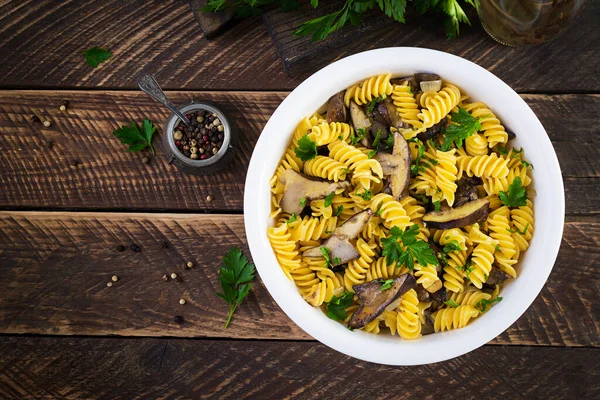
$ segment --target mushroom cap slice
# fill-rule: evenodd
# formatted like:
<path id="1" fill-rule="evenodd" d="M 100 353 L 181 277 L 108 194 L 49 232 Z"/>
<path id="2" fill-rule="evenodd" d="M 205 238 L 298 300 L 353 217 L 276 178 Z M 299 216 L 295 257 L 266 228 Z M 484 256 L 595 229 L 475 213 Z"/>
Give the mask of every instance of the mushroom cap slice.
<path id="1" fill-rule="evenodd" d="M 324 242 L 322 246 L 312 248 L 304 251 L 302 255 L 306 257 L 322 257 L 321 248 L 325 247 L 330 250 L 331 264 L 333 266 L 344 264 L 359 257 L 359 254 L 350 241 L 356 237 L 364 227 L 371 217 L 373 213 L 369 208 L 354 215 L 334 231 L 333 235 Z"/>
<path id="2" fill-rule="evenodd" d="M 362 108 L 353 101 L 350 101 L 350 114 L 353 126 L 355 130 L 362 129 L 368 130 L 372 124 L 372 123 L 369 119 L 365 113 Z"/>
<path id="3" fill-rule="evenodd" d="M 300 214 L 304 208 L 301 204 L 301 199 L 306 199 L 307 202 L 325 197 L 334 191 L 348 187 L 351 183 L 344 181 L 333 183 L 329 182 L 315 181 L 307 178 L 292 169 L 287 169 L 279 179 L 284 186 L 284 193 L 280 203 L 280 206 L 284 212 L 291 214 L 293 213 Z"/>
<path id="4" fill-rule="evenodd" d="M 462 227 L 473 224 L 485 219 L 487 217 L 489 210 L 489 201 L 486 199 L 479 199 L 467 203 L 461 206 L 438 212 L 431 212 L 424 215 L 422 220 L 426 225 L 428 227 L 439 229 L 446 229 Z"/>
<path id="5" fill-rule="evenodd" d="M 415 278 L 409 274 L 404 274 L 394 278 L 392 285 L 388 290 L 381 290 L 383 279 L 377 279 L 366 283 L 352 286 L 360 301 L 361 305 L 349 320 L 348 326 L 353 329 L 358 329 L 362 328 L 379 316 L 385 309 L 389 305 L 409 290 L 415 286 L 416 282 Z"/>
<path id="6" fill-rule="evenodd" d="M 402 194 L 408 186 L 410 181 L 410 173 L 411 155 L 408 143 L 400 133 L 394 132 L 394 145 L 392 154 L 384 153 L 379 153 L 374 157 L 381 164 L 384 175 L 388 177 L 390 189 L 394 198 L 398 201 L 402 196 Z"/>
<path id="7" fill-rule="evenodd" d="M 337 93 L 330 98 L 327 104 L 327 119 L 329 123 L 334 122 L 346 122 L 347 118 L 347 113 L 346 108 L 344 102 L 344 98 L 345 90 Z"/>

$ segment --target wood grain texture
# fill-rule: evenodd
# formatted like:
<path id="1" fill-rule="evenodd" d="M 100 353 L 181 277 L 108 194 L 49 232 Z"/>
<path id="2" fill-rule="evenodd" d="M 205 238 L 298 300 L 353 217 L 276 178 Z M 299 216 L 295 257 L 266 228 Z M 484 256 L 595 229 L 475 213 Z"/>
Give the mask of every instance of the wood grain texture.
<path id="1" fill-rule="evenodd" d="M 242 216 L 221 215 L 30 212 L 1 212 L 0 217 L 0 301 L 0 334 L 34 334 L 215 337 L 278 339 L 311 339 L 291 322 L 273 301 L 260 281 L 236 314 L 229 330 L 222 327 L 228 311 L 226 303 L 214 294 L 219 290 L 217 275 L 222 256 L 233 246 L 240 246 L 248 256 Z M 596 271 L 600 257 L 600 223 L 575 222 L 567 224 L 558 260 L 547 284 L 530 309 L 510 328 L 492 342 L 498 344 L 600 346 L 600 309 L 596 300 L 600 282 Z M 115 250 L 119 243 L 128 246 L 133 243 L 141 247 L 141 252 Z M 165 282 L 160 278 L 175 271 L 182 280 Z M 174 322 L 174 315 L 184 315 L 186 323 L 181 326 Z M 190 271 L 182 267 L 189 259 L 198 264 Z M 113 274 L 120 278 L 112 287 L 105 287 Z M 163 240 L 171 244 L 167 250 L 160 247 Z M 178 302 L 181 297 L 188 301 L 183 307 Z M 296 290 L 290 285 L 291 295 L 297 295 Z"/>
<path id="2" fill-rule="evenodd" d="M 266 18 L 270 30 L 276 32 L 277 42 L 286 62 L 305 66 L 295 79 L 287 76 L 272 39 L 260 18 L 244 20 L 214 40 L 206 41 L 186 1 L 170 0 L 109 0 L 98 2 L 36 0 L 6 1 L 0 3 L 0 88 L 73 88 L 135 88 L 135 78 L 142 72 L 154 73 L 163 87 L 170 89 L 187 89 L 290 90 L 333 58 L 338 58 L 364 50 L 392 46 L 428 47 L 458 55 L 482 65 L 520 92 L 549 92 L 600 91 L 600 77 L 590 72 L 598 69 L 600 58 L 600 35 L 595 23 L 600 17 L 600 3 L 588 1 L 579 19 L 563 37 L 541 46 L 522 48 L 510 48 L 499 45 L 487 36 L 475 19 L 473 28 L 464 27 L 460 39 L 447 41 L 440 21 L 413 17 L 405 27 L 379 14 L 375 21 L 380 29 L 369 35 L 357 34 L 351 27 L 343 32 L 353 38 L 352 44 L 346 46 L 306 45 L 306 40 L 292 35 L 293 30 L 305 19 L 300 12 L 272 15 L 268 13 Z M 113 51 L 113 58 L 97 69 L 89 68 L 80 52 L 94 46 L 103 46 Z M 304 58 L 292 58 L 284 49 L 300 46 L 300 42 L 308 48 Z"/>
<path id="3" fill-rule="evenodd" d="M 168 92 L 175 102 L 184 103 L 193 98 L 216 101 L 228 111 L 240 130 L 238 151 L 229 169 L 209 177 L 199 177 L 183 174 L 166 162 L 159 138 L 154 140 L 157 156 L 148 166 L 141 162 L 142 154 L 124 153 L 126 148 L 110 132 L 131 120 L 141 122 L 145 117 L 154 121 L 159 131 L 168 113 L 161 105 L 140 92 L 114 91 L 0 91 L 0 207 L 16 209 L 20 208 L 51 209 L 205 210 L 212 211 L 224 210 L 241 211 L 243 207 L 243 192 L 247 165 L 258 137 L 269 117 L 287 94 L 282 92 Z M 572 215 L 597 214 L 600 208 L 600 126 L 595 119 L 600 109 L 600 95 L 524 95 L 525 99 L 545 126 L 555 146 L 564 175 L 567 200 L 567 214 Z M 53 122 L 49 128 L 29 121 L 34 114 Z M 58 109 L 63 99 L 69 100 L 69 109 L 63 113 Z M 50 150 L 44 146 L 49 142 L 55 144 Z M 214 200 L 207 203 L 206 196 L 210 194 Z M 75 159 L 80 163 L 75 167 L 70 165 Z"/>
<path id="4" fill-rule="evenodd" d="M 600 394 L 600 349 L 544 348 L 485 346 L 459 358 L 429 366 L 395 367 L 373 364 L 353 359 L 317 343 L 307 342 L 274 342 L 165 339 L 75 338 L 5 337 L 0 343 L 0 397 L 7 398 L 79 399 L 84 398 L 137 399 L 151 398 L 158 399 L 184 398 L 189 399 L 336 399 L 340 398 L 415 399 L 457 398 L 464 399 L 597 399 Z"/>

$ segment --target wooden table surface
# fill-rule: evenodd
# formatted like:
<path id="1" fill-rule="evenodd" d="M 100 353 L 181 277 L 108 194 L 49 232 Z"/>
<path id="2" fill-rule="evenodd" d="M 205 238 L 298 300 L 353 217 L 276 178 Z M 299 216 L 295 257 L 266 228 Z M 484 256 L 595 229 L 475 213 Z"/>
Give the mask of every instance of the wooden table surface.
<path id="1" fill-rule="evenodd" d="M 0 343 L 0 399 L 35 398 L 323 398 L 576 398 L 600 398 L 600 247 L 600 29 L 600 2 L 589 1 L 574 27 L 554 42 L 531 48 L 507 48 L 492 42 L 477 22 L 460 39 L 448 42 L 437 30 L 414 37 L 398 24 L 396 45 L 436 48 L 464 57 L 490 70 L 518 91 L 542 121 L 556 149 L 563 172 L 566 200 L 566 223 L 560 253 L 550 278 L 535 302 L 513 326 L 485 346 L 454 360 L 421 367 L 391 367 L 357 361 L 320 345 L 290 321 L 271 298 L 259 279 L 227 330 L 222 327 L 229 307 L 216 296 L 220 259 L 232 245 L 248 253 L 243 222 L 243 192 L 247 164 L 261 130 L 278 104 L 305 76 L 288 78 L 261 18 L 242 21 L 213 41 L 204 39 L 186 1 L 157 0 L 101 1 L 0 0 Z M 186 102 L 193 98 L 214 100 L 229 110 L 241 133 L 240 149 L 229 169 L 211 177 L 185 176 L 167 163 L 159 139 L 154 141 L 158 155 L 145 165 L 140 154 L 129 153 L 110 133 L 120 125 L 149 118 L 160 126 L 169 112 L 136 89 L 136 76 L 142 72 L 154 73 L 176 102 Z M 108 47 L 115 56 L 95 70 L 87 66 L 80 52 L 94 46 Z M 162 282 L 162 275 L 174 271 L 182 278 L 180 282 Z M 50 128 L 29 121 L 34 114 L 52 121 Z M 117 245 L 139 245 L 141 252 L 117 251 Z M 105 286 L 113 274 L 120 277 L 113 287 Z M 190 271 L 182 267 L 189 259 L 198 265 Z M 67 111 L 58 111 L 64 99 L 70 101 Z M 175 315 L 185 316 L 183 326 L 174 322 Z M 379 47 L 377 42 L 353 51 Z"/>

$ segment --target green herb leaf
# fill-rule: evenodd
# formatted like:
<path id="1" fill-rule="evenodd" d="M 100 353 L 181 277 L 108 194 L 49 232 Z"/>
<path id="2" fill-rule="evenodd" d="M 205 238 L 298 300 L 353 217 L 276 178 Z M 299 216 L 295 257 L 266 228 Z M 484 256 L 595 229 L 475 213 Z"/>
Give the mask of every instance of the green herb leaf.
<path id="1" fill-rule="evenodd" d="M 434 205 L 435 212 L 440 212 L 441 202 L 439 201 L 433 201 L 433 205 Z"/>
<path id="2" fill-rule="evenodd" d="M 441 147 L 441 151 L 447 151 L 451 149 L 453 144 L 458 148 L 462 147 L 463 143 L 463 140 L 469 137 L 479 130 L 481 130 L 481 118 L 475 118 L 464 109 L 459 107 L 458 112 L 453 113 L 451 118 L 454 123 L 449 125 L 448 127 L 443 128 L 444 137 L 444 141 Z"/>
<path id="3" fill-rule="evenodd" d="M 335 192 L 333 192 L 331 193 L 325 197 L 324 202 L 324 206 L 327 207 L 331 206 Z"/>
<path id="4" fill-rule="evenodd" d="M 444 302 L 447 306 L 449 306 L 453 308 L 455 308 L 459 307 L 459 305 L 455 300 L 451 299 Z"/>
<path id="5" fill-rule="evenodd" d="M 376 216 L 380 216 L 382 212 L 382 210 L 383 202 L 381 202 L 378 206 L 378 207 L 375 213 Z"/>
<path id="6" fill-rule="evenodd" d="M 443 250 L 446 253 L 448 253 L 456 251 L 460 251 L 462 250 L 461 247 L 457 241 L 452 240 L 444 245 Z"/>
<path id="7" fill-rule="evenodd" d="M 301 208 L 302 206 L 303 208 L 306 207 L 307 203 L 307 198 L 302 198 L 300 201 Z"/>
<path id="8" fill-rule="evenodd" d="M 366 189 L 365 189 L 363 193 L 355 193 L 362 198 L 367 201 L 371 200 L 372 194 L 372 190 Z"/>
<path id="9" fill-rule="evenodd" d="M 357 129 L 356 130 L 356 135 L 352 132 L 351 131 L 350 140 L 350 144 L 354 146 L 355 145 L 363 139 L 367 134 L 367 132 L 365 128 L 359 128 Z"/>
<path id="10" fill-rule="evenodd" d="M 233 246 L 229 251 L 222 259 L 224 266 L 219 269 L 219 280 L 223 292 L 216 294 L 228 303 L 230 307 L 229 315 L 224 327 L 227 328 L 237 307 L 248 294 L 252 286 L 250 282 L 254 279 L 255 273 L 255 267 L 243 254 L 239 248 Z"/>
<path id="11" fill-rule="evenodd" d="M 354 293 L 350 292 L 346 292 L 338 296 L 333 296 L 329 302 L 325 302 L 325 306 L 327 311 L 327 315 L 330 319 L 338 321 L 343 321 L 347 316 L 346 309 L 351 306 L 354 295 Z"/>
<path id="12" fill-rule="evenodd" d="M 343 205 L 339 205 L 341 206 L 338 206 L 334 214 L 334 216 L 339 217 L 342 213 L 344 208 Z"/>
<path id="13" fill-rule="evenodd" d="M 141 132 L 140 130 L 134 122 L 130 122 L 130 125 L 124 125 L 111 133 L 120 139 L 121 143 L 130 145 L 126 151 L 129 152 L 137 152 L 149 146 L 154 156 L 155 152 L 151 142 L 154 133 L 156 129 L 148 119 L 144 119 Z"/>
<path id="14" fill-rule="evenodd" d="M 430 200 L 426 195 L 422 194 L 413 194 L 412 196 L 419 201 L 425 205 L 428 205 L 430 201 Z"/>
<path id="15" fill-rule="evenodd" d="M 385 97 L 385 95 L 382 97 L 377 97 L 371 100 L 371 101 L 367 107 L 367 111 L 368 113 L 372 113 L 374 110 L 378 102 L 382 101 Z"/>
<path id="16" fill-rule="evenodd" d="M 381 138 L 382 133 L 381 130 L 378 130 L 375 136 L 374 140 L 372 144 L 372 148 L 376 149 L 377 150 L 380 144 Z"/>
<path id="17" fill-rule="evenodd" d="M 393 134 L 390 134 L 383 142 L 385 148 L 388 149 L 392 149 L 394 145 L 395 140 Z"/>
<path id="18" fill-rule="evenodd" d="M 88 50 L 82 51 L 88 64 L 89 65 L 94 68 L 97 68 L 99 64 L 103 63 L 107 60 L 112 56 L 111 52 L 105 49 L 96 46 Z"/>
<path id="19" fill-rule="evenodd" d="M 410 270 L 414 270 L 414 262 L 415 260 L 424 267 L 437 264 L 439 262 L 429 244 L 415 237 L 419 232 L 419 226 L 415 224 L 405 231 L 401 231 L 397 226 L 392 227 L 387 238 L 382 238 L 381 241 L 383 250 L 381 255 L 386 257 L 386 262 L 389 266 L 396 261 L 398 267 L 404 265 Z M 401 244 L 407 249 L 403 249 Z"/>
<path id="20" fill-rule="evenodd" d="M 289 227 L 289 225 L 297 220 L 297 216 L 296 213 L 293 213 L 288 220 L 287 222 L 286 220 L 286 223 Z"/>
<path id="21" fill-rule="evenodd" d="M 316 157 L 318 153 L 317 152 L 317 148 L 316 143 L 309 138 L 308 135 L 303 135 L 298 141 L 298 146 L 295 150 L 295 155 L 303 161 L 307 161 Z"/>
<path id="22" fill-rule="evenodd" d="M 507 231 L 511 233 L 518 233 L 522 235 L 525 235 L 527 232 L 528 226 L 529 228 L 529 224 L 528 222 L 521 232 L 519 229 L 508 229 L 507 227 Z"/>
<path id="23" fill-rule="evenodd" d="M 503 204 L 509 207 L 517 207 L 526 205 L 527 197 L 527 193 L 525 189 L 522 184 L 521 178 L 517 176 L 511 183 L 508 188 L 508 192 L 500 191 L 499 197 Z"/>
<path id="24" fill-rule="evenodd" d="M 334 266 L 341 264 L 341 259 L 337 257 L 331 258 L 331 253 L 329 248 L 323 246 L 319 248 L 322 254 L 325 259 L 325 266 L 329 268 L 331 268 Z"/>
<path id="25" fill-rule="evenodd" d="M 498 145 L 496 148 L 499 154 L 504 155 L 508 155 L 508 151 L 505 147 Z"/>
<path id="26" fill-rule="evenodd" d="M 425 166 L 421 164 L 421 159 L 423 158 L 424 152 L 424 145 L 420 145 L 422 146 L 419 146 L 417 156 L 413 162 L 410 167 L 411 169 L 411 173 L 416 176 L 417 175 L 421 172 L 425 170 Z"/>
<path id="27" fill-rule="evenodd" d="M 486 311 L 488 306 L 490 306 L 501 301 L 502 301 L 503 297 L 496 297 L 495 299 L 491 300 L 482 299 L 475 304 L 475 308 L 476 308 L 482 312 L 482 313 Z"/>
<path id="28" fill-rule="evenodd" d="M 381 291 L 383 291 L 387 290 L 391 288 L 394 282 L 394 279 L 388 279 L 384 281 L 383 280 L 381 287 Z"/>
<path id="29" fill-rule="evenodd" d="M 377 151 L 375 150 L 371 150 L 373 151 L 370 151 L 367 155 L 369 159 L 373 158 L 377 153 Z"/>

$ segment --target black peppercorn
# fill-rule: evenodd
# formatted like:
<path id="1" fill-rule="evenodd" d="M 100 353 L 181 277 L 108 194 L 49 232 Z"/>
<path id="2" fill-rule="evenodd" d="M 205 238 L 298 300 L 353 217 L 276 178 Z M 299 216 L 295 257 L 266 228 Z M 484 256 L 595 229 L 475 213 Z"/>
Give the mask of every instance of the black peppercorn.
<path id="1" fill-rule="evenodd" d="M 150 159 L 149 158 L 145 156 L 145 157 L 142 158 L 142 162 L 146 164 L 149 164 L 150 163 Z"/>
<path id="2" fill-rule="evenodd" d="M 135 252 L 139 252 L 141 251 L 140 247 L 135 244 L 131 244 L 130 247 L 131 250 Z"/>
<path id="3" fill-rule="evenodd" d="M 116 248 L 117 251 L 120 252 L 124 251 L 125 250 L 125 246 L 122 245 L 118 245 Z"/>
<path id="4" fill-rule="evenodd" d="M 184 317 L 180 315 L 178 315 L 174 317 L 174 322 L 181 325 L 182 324 L 185 322 Z"/>

